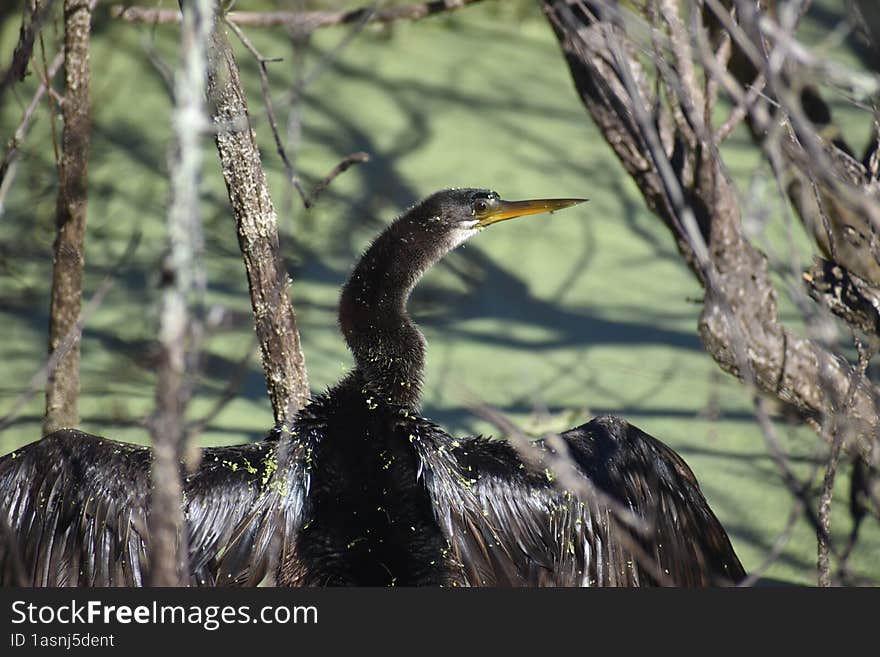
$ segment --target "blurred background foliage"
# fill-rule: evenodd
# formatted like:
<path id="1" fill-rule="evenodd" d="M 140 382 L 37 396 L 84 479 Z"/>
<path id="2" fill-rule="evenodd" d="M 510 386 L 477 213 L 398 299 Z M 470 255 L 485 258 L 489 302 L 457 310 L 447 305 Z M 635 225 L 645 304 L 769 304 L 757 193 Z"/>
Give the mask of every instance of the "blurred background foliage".
<path id="1" fill-rule="evenodd" d="M 700 289 L 681 261 L 667 231 L 652 217 L 579 103 L 551 30 L 533 1 L 488 2 L 416 23 L 366 27 L 349 42 L 351 27 L 326 28 L 294 46 L 283 28 L 245 30 L 263 56 L 283 59 L 269 65 L 272 99 L 285 136 L 291 112 L 294 139 L 287 143 L 307 189 L 348 153 L 366 150 L 372 160 L 341 175 L 308 212 L 290 192 L 267 122 L 255 60 L 233 38 L 279 220 L 312 388 L 318 393 L 339 379 L 353 363 L 336 328 L 335 308 L 341 283 L 370 239 L 400 211 L 434 190 L 455 186 L 491 187 L 506 197 L 586 196 L 591 202 L 560 214 L 517 220 L 483 233 L 433 269 L 416 291 L 410 307 L 430 343 L 423 412 L 454 433 L 494 433 L 464 408 L 474 398 L 496 406 L 532 435 L 574 426 L 599 413 L 619 414 L 677 449 L 691 465 L 748 570 L 760 564 L 785 524 L 792 501 L 767 453 L 746 393 L 705 355 L 695 332 Z M 153 59 L 176 65 L 178 29 L 121 23 L 103 3 L 96 12 L 92 46 L 94 130 L 90 165 L 85 297 L 114 269 L 133 234 L 142 235 L 137 248 L 115 277 L 114 286 L 83 332 L 81 429 L 135 443 L 149 440 L 143 420 L 153 407 L 157 283 L 168 199 L 167 163 L 171 101 Z M 45 360 L 56 182 L 51 118 L 58 114 L 42 104 L 0 215 L 0 415 L 10 409 Z M 209 422 L 200 443 L 229 444 L 261 439 L 273 422 L 254 339 L 244 271 L 213 144 L 206 138 L 203 195 L 208 311 L 220 320 L 205 346 L 190 416 L 194 421 L 210 410 L 251 352 L 236 398 Z M 751 210 L 753 239 L 783 262 L 797 256 L 806 266 L 811 250 L 799 226 L 785 226 L 774 183 L 744 132 L 727 141 L 723 152 Z M 802 520 L 768 576 L 799 583 L 815 583 L 815 536 Z M 39 437 L 44 399 L 39 393 L 0 438 L 2 454 Z M 814 466 L 816 435 L 779 419 L 783 437 L 802 475 Z M 0 112 L 0 136 L 11 136 L 36 85 L 33 76 L 6 93 Z M 880 531 L 871 526 L 850 561 L 857 573 L 880 577 Z M 20 3 L 5 3 L 0 12 L 0 62 L 9 62 L 20 24 Z M 832 0 L 814 4 L 803 31 L 817 39 L 834 27 L 842 9 Z M 353 2 L 238 2 L 239 10 L 353 7 Z M 833 533 L 842 542 L 848 533 L 847 476 L 839 476 Z M 848 104 L 831 99 L 843 128 L 861 132 L 865 123 Z M 44 33 L 48 59 L 56 51 L 61 25 L 55 23 Z M 780 290 L 799 284 L 789 266 L 777 267 Z M 832 53 L 844 62 L 858 64 L 851 44 Z M 783 320 L 797 321 L 794 307 L 782 305 Z M 310 80 L 300 93 L 291 93 L 298 79 Z"/>

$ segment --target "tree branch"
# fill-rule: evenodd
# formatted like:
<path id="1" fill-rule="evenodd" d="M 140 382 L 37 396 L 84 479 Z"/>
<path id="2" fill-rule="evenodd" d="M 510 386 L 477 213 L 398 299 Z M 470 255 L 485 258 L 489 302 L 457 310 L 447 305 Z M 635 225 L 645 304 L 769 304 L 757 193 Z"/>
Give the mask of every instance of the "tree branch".
<path id="1" fill-rule="evenodd" d="M 56 210 L 56 234 L 49 320 L 49 354 L 54 352 L 78 321 L 81 306 L 84 259 L 84 244 L 88 191 L 87 174 L 91 132 L 91 121 L 89 49 L 92 9 L 97 0 L 64 0 L 65 32 L 64 41 L 65 101 L 62 107 L 63 127 Z M 76 427 L 79 421 L 78 410 L 80 349 L 78 340 L 65 353 L 49 377 L 46 392 L 46 410 L 43 429 L 44 435 L 63 427 Z"/>
<path id="2" fill-rule="evenodd" d="M 368 162 L 370 158 L 368 154 L 364 152 L 358 151 L 345 156 L 339 163 L 332 168 L 324 178 L 316 183 L 308 194 L 302 199 L 306 208 L 312 207 L 315 203 L 320 195 L 327 189 L 334 179 L 349 169 L 352 165 Z"/>
<path id="3" fill-rule="evenodd" d="M 284 165 L 287 179 L 299 194 L 306 210 L 311 208 L 319 196 L 337 176 L 349 169 L 352 165 L 369 161 L 369 155 L 362 152 L 352 153 L 344 158 L 320 181 L 316 184 L 310 193 L 306 192 L 295 172 L 282 141 L 271 101 L 268 76 L 266 64 L 272 60 L 263 57 L 241 29 L 230 19 L 226 17 L 225 22 L 257 62 L 265 108 L 277 151 Z"/>
<path id="4" fill-rule="evenodd" d="M 248 108 L 237 65 L 225 33 L 224 25 L 219 21 L 214 30 L 209 63 L 207 92 L 216 131 L 216 143 L 234 217 L 248 280 L 257 333 L 260 343 L 263 367 L 276 422 L 281 422 L 305 404 L 309 397 L 308 379 L 293 307 L 289 295 L 290 280 L 283 267 L 280 255 L 276 213 L 268 190 L 255 135 L 250 126 Z"/>
<path id="5" fill-rule="evenodd" d="M 190 308 L 201 306 L 205 288 L 198 261 L 202 249 L 200 193 L 202 158 L 201 138 L 207 126 L 203 93 L 206 77 L 207 50 L 214 24 L 215 0 L 181 0 L 185 10 L 181 36 L 181 63 L 174 80 L 175 107 L 172 119 L 175 151 L 170 164 L 171 202 L 168 213 L 167 251 L 163 264 L 159 313 L 159 338 L 161 353 L 156 386 L 156 409 L 148 424 L 153 443 L 152 486 L 148 524 L 151 548 L 149 581 L 152 586 L 180 586 L 189 584 L 187 532 L 183 511 L 183 487 L 181 465 L 187 455 L 188 438 L 185 421 L 185 413 L 191 392 L 193 361 L 192 353 L 198 330 Z"/>
<path id="6" fill-rule="evenodd" d="M 47 91 L 48 86 L 64 62 L 64 55 L 63 51 L 57 54 L 46 71 L 46 81 L 41 82 L 26 108 L 19 124 L 6 146 L 3 158 L 0 162 L 0 185 L 6 190 L 7 178 L 10 174 L 12 165 L 18 157 L 19 151 L 26 137 L 37 108 Z M 0 206 L 4 197 L 0 194 Z"/>
<path id="7" fill-rule="evenodd" d="M 11 63 L 0 81 L 0 102 L 6 91 L 13 83 L 23 80 L 26 74 L 29 60 L 30 61 L 37 36 L 40 32 L 43 24 L 50 15 L 55 0 L 46 0 L 46 2 L 31 4 L 23 10 L 22 22 L 19 32 L 19 39 L 14 50 Z"/>
<path id="8" fill-rule="evenodd" d="M 365 15 L 372 11 L 368 21 L 372 23 L 388 24 L 400 20 L 416 21 L 435 15 L 454 11 L 482 0 L 433 0 L 428 2 L 396 6 L 373 11 L 372 6 L 342 11 L 327 11 L 293 12 L 284 11 L 262 12 L 230 11 L 227 15 L 229 19 L 238 25 L 252 27 L 273 27 L 282 26 L 300 31 L 309 32 L 321 28 L 357 23 L 363 20 Z M 111 9 L 111 15 L 115 18 L 134 23 L 168 24 L 180 22 L 180 12 L 175 10 L 119 5 L 114 5 Z"/>
<path id="9" fill-rule="evenodd" d="M 645 88 L 650 77 L 642 71 L 637 58 L 626 52 L 625 67 L 613 50 L 613 42 L 627 43 L 626 35 L 605 1 L 591 0 L 572 5 L 561 0 L 545 0 L 543 5 L 568 62 L 576 88 L 601 132 L 641 191 L 649 208 L 661 219 L 676 239 L 678 249 L 707 291 L 698 329 L 706 350 L 724 370 L 801 410 L 808 417 L 819 418 L 837 411 L 846 395 L 853 368 L 813 341 L 796 336 L 779 322 L 775 292 L 770 280 L 766 258 L 743 237 L 739 198 L 726 173 L 714 142 L 701 134 L 695 140 L 671 126 L 667 111 L 659 102 L 653 108 L 653 120 L 662 138 L 655 140 L 639 115 L 640 101 L 625 78 L 629 68 L 642 98 L 650 98 Z M 865 451 L 874 440 L 877 426 L 876 393 L 871 386 L 860 380 L 849 415 Z M 692 211 L 699 229 L 696 236 L 687 218 Z M 700 251 L 703 239 L 708 248 L 708 268 Z M 671 163 L 672 181 L 664 161 Z M 683 190 L 684 204 L 678 196 L 677 189 Z M 672 81 L 674 87 L 681 85 L 681 80 Z"/>
<path id="10" fill-rule="evenodd" d="M 832 552 L 831 539 L 831 506 L 837 470 L 844 442 L 846 437 L 844 424 L 838 420 L 845 415 L 854 395 L 857 381 L 865 377 L 868 364 L 876 349 L 867 349 L 856 339 L 854 340 L 859 356 L 858 369 L 853 371 L 850 386 L 840 414 L 835 415 L 829 432 L 831 436 L 831 446 L 818 507 L 817 553 L 818 583 L 820 587 L 830 587 L 832 583 L 830 558 Z"/>

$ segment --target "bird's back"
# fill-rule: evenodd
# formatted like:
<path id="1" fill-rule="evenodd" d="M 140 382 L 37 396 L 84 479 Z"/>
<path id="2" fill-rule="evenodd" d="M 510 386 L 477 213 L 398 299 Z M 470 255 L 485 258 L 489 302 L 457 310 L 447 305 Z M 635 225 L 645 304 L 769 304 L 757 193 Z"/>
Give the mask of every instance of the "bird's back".
<path id="1" fill-rule="evenodd" d="M 298 558 L 292 567 L 280 572 L 279 583 L 287 585 L 402 586 L 445 584 L 445 572 L 441 564 L 446 543 L 434 518 L 430 500 L 419 478 L 419 464 L 409 440 L 399 440 L 388 431 L 389 419 L 402 410 L 384 403 L 364 388 L 355 374 L 305 408 L 294 423 L 294 431 L 311 445 L 309 484 L 302 527 L 296 538 Z M 305 439 L 306 433 L 317 439 Z"/>

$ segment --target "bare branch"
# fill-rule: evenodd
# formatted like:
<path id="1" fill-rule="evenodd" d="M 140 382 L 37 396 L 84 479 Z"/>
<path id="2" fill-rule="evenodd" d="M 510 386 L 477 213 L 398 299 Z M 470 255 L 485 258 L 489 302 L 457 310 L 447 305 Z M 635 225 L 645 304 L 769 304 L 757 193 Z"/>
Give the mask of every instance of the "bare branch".
<path id="1" fill-rule="evenodd" d="M 316 183 L 310 192 L 304 199 L 304 204 L 306 208 L 312 207 L 315 203 L 320 195 L 327 189 L 334 179 L 349 169 L 352 165 L 368 162 L 370 158 L 368 154 L 364 152 L 359 151 L 350 154 L 343 158 L 323 179 Z"/>
<path id="2" fill-rule="evenodd" d="M 759 396 L 755 396 L 752 400 L 756 418 L 761 429 L 771 458 L 782 476 L 784 484 L 791 495 L 801 502 L 801 507 L 804 515 L 811 525 L 832 550 L 831 536 L 825 533 L 816 513 L 812 509 L 810 505 L 809 490 L 812 477 L 803 482 L 799 480 L 793 470 L 770 417 L 766 400 Z"/>
<path id="3" fill-rule="evenodd" d="M 65 58 L 65 100 L 62 109 L 64 123 L 56 209 L 57 234 L 54 246 L 54 260 L 49 319 L 49 353 L 53 353 L 72 327 L 76 325 L 80 311 L 84 262 L 84 242 L 88 193 L 87 173 L 91 131 L 90 77 L 89 50 L 92 9 L 97 0 L 64 0 L 65 30 L 64 46 Z M 46 435 L 62 427 L 76 427 L 79 421 L 78 410 L 80 348 L 76 341 L 68 350 L 49 377 L 46 392 L 46 408 L 43 430 Z"/>
<path id="4" fill-rule="evenodd" d="M 372 7 L 364 7 L 351 10 L 337 11 L 290 12 L 286 11 L 258 12 L 232 11 L 228 13 L 229 19 L 238 25 L 252 27 L 273 27 L 282 26 L 292 29 L 309 32 L 321 28 L 357 23 L 363 20 L 365 14 L 372 12 L 368 22 L 386 24 L 401 20 L 415 21 L 439 14 L 451 12 L 476 3 L 482 0 L 433 0 L 428 2 L 401 5 L 387 8 L 373 12 Z M 181 15 L 177 10 L 118 5 L 111 7 L 111 16 L 128 22 L 160 24 L 180 23 Z"/>
<path id="5" fill-rule="evenodd" d="M 829 538 L 831 534 L 831 504 L 837 469 L 846 433 L 846 425 L 839 420 L 845 416 L 854 397 L 857 381 L 864 377 L 871 357 L 876 353 L 876 348 L 869 351 L 854 337 L 859 356 L 859 367 L 853 371 L 849 389 L 841 411 L 833 416 L 831 431 L 831 446 L 818 507 L 818 518 L 820 529 L 817 533 L 818 554 L 817 559 L 819 576 L 818 581 L 820 587 L 830 587 L 832 583 L 830 558 L 831 547 Z"/>
<path id="6" fill-rule="evenodd" d="M 801 498 L 795 498 L 794 503 L 783 528 L 776 537 L 768 553 L 762 562 L 757 567 L 752 569 L 744 580 L 738 583 L 738 587 L 750 587 L 755 585 L 762 577 L 765 572 L 778 560 L 786 546 L 790 540 L 804 509 L 804 503 Z"/>
<path id="7" fill-rule="evenodd" d="M 684 135 L 673 134 L 669 142 L 656 136 L 664 127 L 663 107 L 654 109 L 657 117 L 648 116 L 640 87 L 647 76 L 640 72 L 640 63 L 616 43 L 627 38 L 620 27 L 603 19 L 608 5 L 601 0 L 570 3 L 547 0 L 544 7 L 562 46 L 581 98 L 611 147 L 640 188 L 649 208 L 662 219 L 675 237 L 679 250 L 707 290 L 698 330 L 706 349 L 723 369 L 800 409 L 808 417 L 818 418 L 834 410 L 847 391 L 851 368 L 814 341 L 798 337 L 779 322 L 775 292 L 769 276 L 766 258 L 743 236 L 739 197 L 713 144 L 699 139 L 691 145 Z M 861 448 L 867 451 L 878 423 L 873 386 L 861 382 L 857 391 L 850 420 L 860 425 Z"/>
<path id="8" fill-rule="evenodd" d="M 283 163 L 288 181 L 296 188 L 305 203 L 305 193 L 294 171 L 281 139 L 275 114 L 272 106 L 267 69 L 267 63 L 281 60 L 269 59 L 262 56 L 246 35 L 234 21 L 228 15 L 223 17 L 225 22 L 246 48 L 257 61 L 263 98 L 270 127 L 278 153 Z"/>
<path id="9" fill-rule="evenodd" d="M 48 103 L 50 118 L 49 124 L 52 140 L 56 167 L 59 171 L 60 178 L 61 156 L 59 149 L 59 141 L 57 136 L 56 121 L 56 103 L 54 102 L 56 97 L 52 84 L 48 76 L 41 73 L 40 69 L 35 60 L 31 64 L 46 87 L 48 98 Z M 46 58 L 46 52 L 43 32 L 39 32 L 40 50 L 40 56 L 42 61 L 43 71 L 48 71 L 48 64 Z"/>
<path id="10" fill-rule="evenodd" d="M 290 282 L 280 257 L 276 212 L 270 196 L 254 132 L 250 127 L 248 107 L 240 79 L 238 67 L 226 37 L 222 24 L 218 24 L 213 34 L 208 74 L 208 97 L 213 110 L 213 123 L 216 130 L 216 143 L 235 221 L 248 279 L 257 333 L 260 341 L 263 367 L 276 421 L 281 423 L 291 409 L 295 412 L 308 401 L 310 390 L 294 310 L 288 291 Z"/>
<path id="11" fill-rule="evenodd" d="M 47 90 L 47 81 L 43 81 L 37 88 L 31 100 L 24 111 L 21 121 L 7 144 L 2 161 L 0 161 L 0 185 L 5 184 L 12 165 L 18 157 L 19 151 L 25 140 L 35 113 Z M 51 82 L 64 62 L 64 55 L 63 51 L 57 54 L 47 69 L 47 80 Z M 4 198 L 0 196 L 0 204 Z"/>
<path id="12" fill-rule="evenodd" d="M 668 27 L 670 35 L 670 43 L 680 84 L 678 88 L 684 104 L 684 108 L 689 117 L 691 125 L 699 129 L 703 129 L 705 121 L 704 116 L 704 110 L 706 102 L 697 80 L 697 74 L 690 46 L 690 39 L 679 14 L 679 6 L 675 0 L 660 0 L 660 8 L 661 14 Z"/>
<path id="13" fill-rule="evenodd" d="M 26 74 L 28 63 L 31 58 L 37 36 L 40 32 L 44 23 L 51 13 L 55 0 L 48 0 L 43 3 L 32 3 L 23 9 L 22 22 L 19 34 L 19 39 L 14 49 L 11 63 L 0 81 L 0 102 L 6 91 L 13 83 L 23 80 Z"/>
<path id="14" fill-rule="evenodd" d="M 362 152 L 352 153 L 344 158 L 320 181 L 313 188 L 310 193 L 306 192 L 294 170 L 285 148 L 282 142 L 271 100 L 266 64 L 277 60 L 270 59 L 263 57 L 241 29 L 230 19 L 226 17 L 225 22 L 241 41 L 244 46 L 258 62 L 263 98 L 277 151 L 283 162 L 288 181 L 292 184 L 299 194 L 306 209 L 311 208 L 319 196 L 331 183 L 335 178 L 355 164 L 369 162 L 369 155 Z"/>
<path id="15" fill-rule="evenodd" d="M 201 176 L 201 137 L 207 127 L 203 91 L 207 75 L 208 48 L 214 25 L 214 0 L 186 1 L 181 39 L 182 62 L 175 76 L 175 107 L 173 121 L 176 151 L 171 163 L 171 203 L 168 215 L 168 249 L 163 266 L 159 315 L 159 339 L 161 352 L 156 391 L 156 411 L 148 423 L 153 444 L 152 492 L 148 522 L 151 548 L 149 577 L 151 586 L 179 586 L 188 584 L 188 552 L 186 527 L 183 515 L 183 487 L 180 465 L 187 455 L 187 437 L 185 413 L 191 389 L 187 376 L 192 376 L 192 348 L 196 337 L 190 307 L 201 305 L 204 289 L 198 262 L 202 247 L 199 183 Z"/>
<path id="16" fill-rule="evenodd" d="M 870 98 L 880 92 L 880 75 L 855 71 L 837 64 L 833 59 L 826 57 L 818 57 L 795 39 L 775 21 L 766 16 L 761 16 L 758 20 L 758 25 L 764 35 L 770 39 L 779 50 L 779 59 L 788 58 L 803 66 L 803 70 L 828 84 L 835 86 L 852 94 L 858 98 Z"/>

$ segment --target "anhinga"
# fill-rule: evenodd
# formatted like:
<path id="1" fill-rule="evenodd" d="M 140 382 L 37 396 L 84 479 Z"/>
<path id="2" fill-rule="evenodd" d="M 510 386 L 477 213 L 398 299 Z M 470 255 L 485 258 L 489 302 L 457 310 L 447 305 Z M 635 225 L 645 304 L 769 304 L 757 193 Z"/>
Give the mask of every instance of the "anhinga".
<path id="1" fill-rule="evenodd" d="M 580 202 L 576 198 L 507 202 L 487 190 L 459 189 L 436 193 L 409 210 L 384 231 L 364 254 L 344 287 L 339 306 L 339 324 L 355 359 L 355 370 L 259 444 L 205 450 L 200 469 L 185 479 L 185 500 L 193 584 L 254 584 L 269 572 L 280 585 L 716 585 L 737 581 L 745 575 L 724 531 L 704 499 L 687 464 L 668 447 L 620 419 L 603 417 L 561 435 L 580 475 L 606 497 L 591 499 L 556 490 L 549 472 L 523 461 L 507 443 L 479 438 L 455 439 L 418 414 L 426 341 L 406 312 L 408 296 L 424 272 L 451 250 L 486 226 L 512 217 L 557 210 Z M 30 584 L 141 584 L 148 567 L 149 450 L 65 430 L 0 459 L 0 533 L 15 540 L 0 540 L 0 578 L 10 584 L 16 571 Z M 625 536 L 607 499 L 645 521 L 649 530 Z M 546 455 L 550 449 L 539 444 L 535 450 Z"/>
<path id="2" fill-rule="evenodd" d="M 339 310 L 340 327 L 357 363 L 354 371 L 331 391 L 328 399 L 336 403 L 325 438 L 313 444 L 317 466 L 312 475 L 307 517 L 297 543 L 296 568 L 280 569 L 279 582 L 294 584 L 607 585 L 714 585 L 734 583 L 745 575 L 726 534 L 703 497 L 693 473 L 677 454 L 655 439 L 617 417 L 600 417 L 561 436 L 581 475 L 617 504 L 645 521 L 649 531 L 631 535 L 612 520 L 612 503 L 575 497 L 554 487 L 548 472 L 525 463 L 508 443 L 480 438 L 455 439 L 418 414 L 426 342 L 406 311 L 407 298 L 423 274 L 452 249 L 493 223 L 520 216 L 558 210 L 579 203 L 582 199 L 555 199 L 508 202 L 489 190 L 458 189 L 435 193 L 399 218 L 376 239 L 356 266 L 343 290 Z"/>

